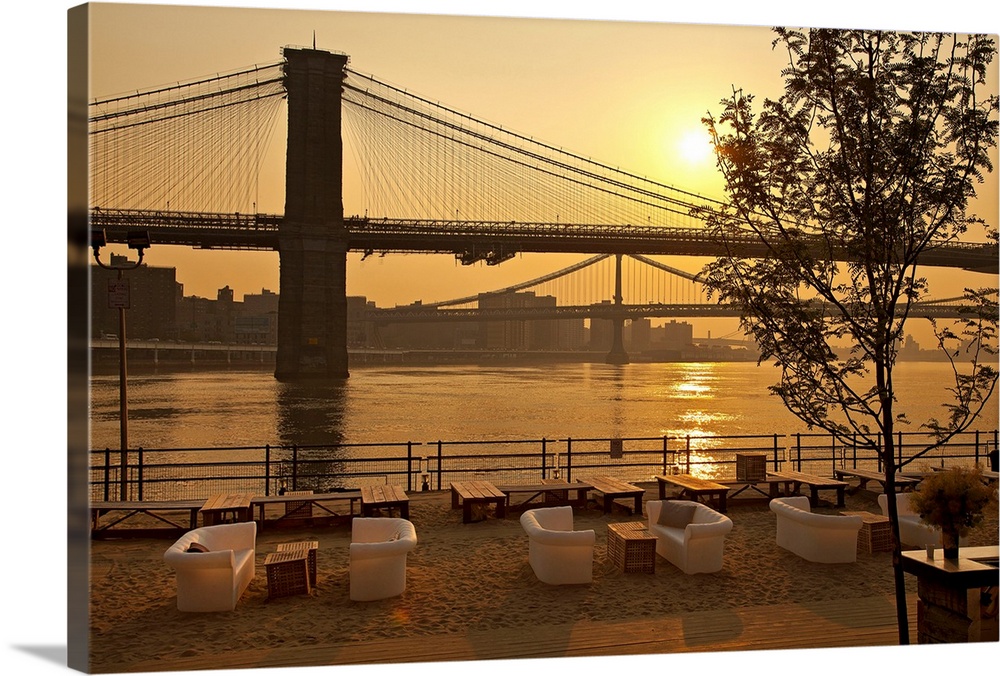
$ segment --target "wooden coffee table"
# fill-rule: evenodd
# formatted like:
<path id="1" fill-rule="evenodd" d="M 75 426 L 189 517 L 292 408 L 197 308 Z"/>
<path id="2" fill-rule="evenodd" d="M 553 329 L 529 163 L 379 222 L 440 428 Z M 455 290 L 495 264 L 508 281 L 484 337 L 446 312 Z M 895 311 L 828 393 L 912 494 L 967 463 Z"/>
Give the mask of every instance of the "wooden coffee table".
<path id="1" fill-rule="evenodd" d="M 310 576 L 308 562 L 308 551 L 303 548 L 286 551 L 281 551 L 268 554 L 265 559 L 265 566 L 269 600 L 275 598 L 294 595 L 311 593 Z"/>
<path id="2" fill-rule="evenodd" d="M 616 567 L 626 573 L 638 572 L 655 573 L 656 543 L 656 537 L 650 534 L 642 522 L 609 523 L 607 535 L 607 547 L 608 557 Z"/>
<path id="3" fill-rule="evenodd" d="M 892 543 L 889 517 L 864 511 L 843 511 L 842 515 L 862 517 L 862 526 L 858 533 L 858 550 L 868 553 L 888 551 L 892 551 Z"/>
<path id="4" fill-rule="evenodd" d="M 308 568 L 311 586 L 316 586 L 317 580 L 317 564 L 316 560 L 319 541 L 298 541 L 278 544 L 276 548 L 277 552 L 293 551 L 304 550 L 307 555 Z"/>

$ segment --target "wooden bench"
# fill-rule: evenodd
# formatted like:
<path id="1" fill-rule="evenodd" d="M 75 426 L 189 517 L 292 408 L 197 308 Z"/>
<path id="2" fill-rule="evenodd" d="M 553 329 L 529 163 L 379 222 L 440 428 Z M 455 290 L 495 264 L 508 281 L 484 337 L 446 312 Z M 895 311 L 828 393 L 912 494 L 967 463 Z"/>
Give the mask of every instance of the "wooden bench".
<path id="1" fill-rule="evenodd" d="M 632 499 L 634 503 L 633 513 L 642 515 L 642 500 L 645 493 L 644 489 L 616 478 L 608 476 L 591 476 L 584 479 L 592 485 L 594 491 L 601 493 L 603 497 L 603 510 L 605 514 L 611 513 L 615 499 Z"/>
<path id="2" fill-rule="evenodd" d="M 509 509 L 525 509 L 535 506 L 542 506 L 537 503 L 531 504 L 534 499 L 541 496 L 544 500 L 544 506 L 561 505 L 568 505 L 574 507 L 586 507 L 587 492 L 593 488 L 590 484 L 577 481 L 572 483 L 555 479 L 545 479 L 539 483 L 502 485 L 496 487 L 507 496 L 507 505 Z M 526 493 L 530 495 L 520 503 L 516 504 L 511 501 L 512 493 Z M 570 496 L 571 491 L 575 496 Z"/>
<path id="3" fill-rule="evenodd" d="M 452 509 L 462 508 L 463 514 L 463 523 L 470 523 L 472 519 L 472 506 L 477 505 L 487 506 L 492 503 L 495 507 L 497 518 L 505 518 L 508 496 L 488 481 L 467 481 L 450 483 L 451 495 L 451 505 Z"/>
<path id="4" fill-rule="evenodd" d="M 789 494 L 789 489 L 791 485 L 791 492 L 799 494 L 802 485 L 808 486 L 810 490 L 810 505 L 815 508 L 818 504 L 818 490 L 836 490 L 837 500 L 836 507 L 843 507 L 845 490 L 850 485 L 844 481 L 793 471 L 778 471 L 768 473 L 767 480 L 772 482 L 772 498 L 777 496 L 777 484 L 784 484 L 784 494 Z"/>
<path id="5" fill-rule="evenodd" d="M 375 511 L 384 509 L 391 514 L 391 509 L 398 508 L 401 518 L 409 520 L 409 500 L 404 489 L 395 485 L 362 486 L 360 493 L 362 515 L 366 517 L 374 516 Z"/>
<path id="6" fill-rule="evenodd" d="M 111 536 L 126 536 L 141 537 L 178 535 L 197 527 L 198 514 L 205 500 L 191 500 L 161 501 L 92 501 L 90 505 L 91 517 L 91 532 L 93 537 L 98 539 Z M 166 524 L 167 528 L 113 528 L 138 514 L 144 514 Z M 178 522 L 173 513 L 187 511 L 188 517 L 187 522 Z M 101 517 L 115 512 L 124 512 L 117 515 L 109 522 L 102 524 Z"/>
<path id="7" fill-rule="evenodd" d="M 719 512 L 725 513 L 727 508 L 727 495 L 730 488 L 725 485 L 686 474 L 679 474 L 675 475 L 661 475 L 656 477 L 658 484 L 658 495 L 660 500 L 669 499 L 666 494 L 666 488 L 668 484 L 681 488 L 679 498 L 684 499 L 690 499 L 698 502 L 703 497 L 708 500 L 715 499 L 717 508 Z"/>
<path id="8" fill-rule="evenodd" d="M 845 480 L 850 477 L 854 477 L 859 479 L 859 489 L 865 489 L 869 481 L 874 481 L 880 484 L 884 493 L 886 480 L 884 474 L 871 470 L 846 468 L 834 469 L 835 478 L 839 480 Z M 900 474 L 896 474 L 895 479 L 895 484 L 897 492 L 911 491 L 920 483 L 921 479 L 907 476 Z"/>
<path id="9" fill-rule="evenodd" d="M 361 500 L 361 491 L 356 489 L 351 491 L 336 491 L 328 493 L 313 493 L 309 491 L 293 491 L 283 495 L 265 496 L 255 496 L 251 501 L 252 508 L 258 508 L 258 525 L 262 528 L 266 525 L 291 525 L 293 521 L 303 518 L 313 518 L 317 509 L 326 513 L 319 516 L 327 518 L 351 516 L 355 514 L 354 504 Z M 266 519 L 266 508 L 270 505 L 283 505 L 285 509 L 283 514 L 272 520 Z M 348 514 L 344 514 L 332 508 L 329 503 L 348 501 L 350 505 Z"/>

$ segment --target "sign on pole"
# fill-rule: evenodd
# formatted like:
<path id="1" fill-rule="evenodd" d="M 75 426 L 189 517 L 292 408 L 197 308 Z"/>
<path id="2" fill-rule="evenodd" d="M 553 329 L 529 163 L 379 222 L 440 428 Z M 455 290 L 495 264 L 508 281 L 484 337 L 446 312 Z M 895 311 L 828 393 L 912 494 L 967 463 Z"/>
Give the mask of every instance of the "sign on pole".
<path id="1" fill-rule="evenodd" d="M 130 309 L 130 304 L 129 283 L 127 279 L 115 279 L 108 281 L 108 307 L 112 309 Z"/>

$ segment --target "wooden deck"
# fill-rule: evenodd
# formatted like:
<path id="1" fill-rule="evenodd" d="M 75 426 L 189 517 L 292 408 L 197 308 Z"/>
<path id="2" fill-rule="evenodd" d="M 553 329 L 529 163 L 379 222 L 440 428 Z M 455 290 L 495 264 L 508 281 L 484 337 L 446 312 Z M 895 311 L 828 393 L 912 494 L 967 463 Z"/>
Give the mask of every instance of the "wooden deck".
<path id="1" fill-rule="evenodd" d="M 463 634 L 431 635 L 329 643 L 313 646 L 259 648 L 186 657 L 171 655 L 146 663 L 131 664 L 121 670 L 130 672 L 403 663 L 533 658 L 604 656 L 847 647 L 894 646 L 899 642 L 892 597 L 871 596 L 810 603 L 773 605 L 676 614 L 636 621 L 578 622 L 567 624 L 471 631 Z M 911 642 L 916 643 L 916 594 L 907 595 Z"/>

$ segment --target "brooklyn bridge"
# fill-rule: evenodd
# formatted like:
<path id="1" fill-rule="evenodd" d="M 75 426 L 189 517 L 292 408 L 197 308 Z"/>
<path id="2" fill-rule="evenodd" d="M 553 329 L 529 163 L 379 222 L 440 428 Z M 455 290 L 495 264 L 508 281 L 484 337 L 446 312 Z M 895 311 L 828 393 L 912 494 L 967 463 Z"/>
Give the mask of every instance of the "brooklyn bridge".
<path id="1" fill-rule="evenodd" d="M 381 310 L 381 321 L 425 321 L 431 316 L 453 320 L 584 316 L 612 322 L 614 339 L 609 361 L 625 361 L 621 340 L 623 321 L 633 317 L 733 315 L 733 310 L 706 301 L 696 275 L 665 265 L 652 256 L 720 256 L 727 252 L 696 214 L 719 204 L 714 200 L 612 167 L 452 109 L 353 70 L 346 55 L 313 49 L 286 48 L 280 61 L 214 77 L 92 102 L 87 119 L 91 176 L 88 219 L 91 232 L 101 232 L 108 242 L 127 243 L 131 232 L 144 231 L 154 244 L 202 248 L 278 251 L 280 259 L 280 299 L 275 376 L 280 379 L 347 377 L 346 254 L 451 254 L 463 264 L 498 265 L 522 253 L 568 253 L 592 255 L 577 265 L 496 292 L 511 293 L 575 274 L 598 261 L 613 261 L 613 274 L 605 275 L 601 293 L 606 300 L 543 310 L 475 308 L 478 295 L 430 303 L 422 309 Z M 284 214 L 259 213 L 256 207 L 257 173 L 282 111 L 287 113 Z M 927 251 L 920 264 L 960 269 L 967 275 L 998 272 L 996 244 L 951 242 Z M 344 215 L 345 147 L 362 170 L 357 178 L 369 206 L 364 214 Z M 623 259 L 655 275 L 624 301 Z M 923 303 L 925 316 L 956 316 L 958 298 Z M 742 256 L 759 256 L 765 249 L 750 233 L 739 245 Z"/>

